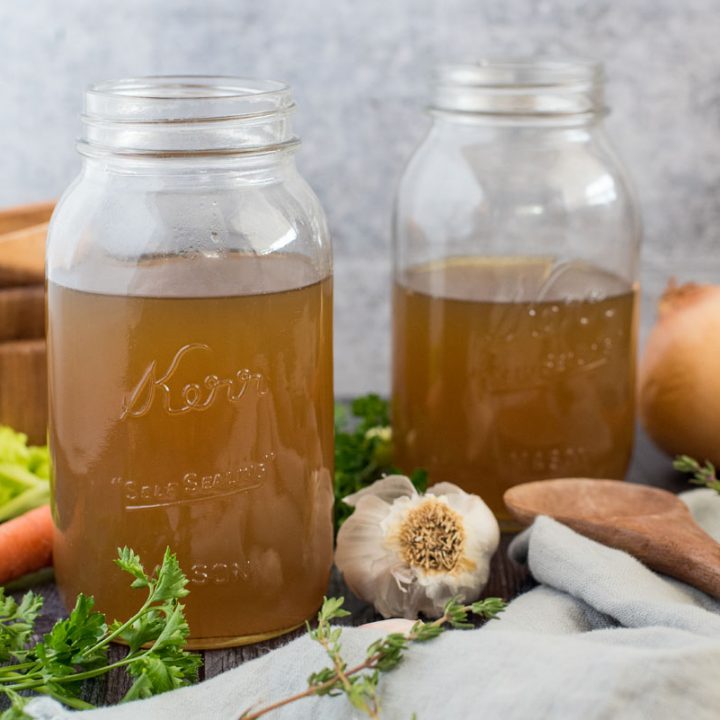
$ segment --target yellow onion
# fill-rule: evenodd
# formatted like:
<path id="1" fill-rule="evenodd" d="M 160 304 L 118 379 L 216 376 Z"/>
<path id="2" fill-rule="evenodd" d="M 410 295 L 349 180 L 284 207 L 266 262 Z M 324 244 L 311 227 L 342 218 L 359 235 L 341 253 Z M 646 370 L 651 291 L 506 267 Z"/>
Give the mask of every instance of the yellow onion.
<path id="1" fill-rule="evenodd" d="M 671 454 L 687 454 L 699 460 L 708 460 L 720 465 L 720 286 L 690 283 L 678 286 L 671 280 L 660 302 L 657 322 L 652 330 L 645 347 L 639 370 L 639 402 L 641 419 L 648 433 L 660 448 Z"/>

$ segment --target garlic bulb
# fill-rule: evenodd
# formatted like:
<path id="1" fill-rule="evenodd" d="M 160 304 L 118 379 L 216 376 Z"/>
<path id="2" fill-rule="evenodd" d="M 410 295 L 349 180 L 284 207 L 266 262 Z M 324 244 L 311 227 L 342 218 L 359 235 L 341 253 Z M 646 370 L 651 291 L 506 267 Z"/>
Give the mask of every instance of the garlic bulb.
<path id="1" fill-rule="evenodd" d="M 496 519 L 485 503 L 478 497 L 466 493 L 451 483 L 441 483 L 429 488 L 426 495 L 419 495 L 407 477 L 397 475 L 386 477 L 343 500 L 356 509 L 338 532 L 335 561 L 351 591 L 371 604 L 385 617 L 416 618 L 420 612 L 431 618 L 440 616 L 446 603 L 455 596 L 464 602 L 476 600 L 487 581 L 491 558 L 498 546 L 500 534 Z"/>

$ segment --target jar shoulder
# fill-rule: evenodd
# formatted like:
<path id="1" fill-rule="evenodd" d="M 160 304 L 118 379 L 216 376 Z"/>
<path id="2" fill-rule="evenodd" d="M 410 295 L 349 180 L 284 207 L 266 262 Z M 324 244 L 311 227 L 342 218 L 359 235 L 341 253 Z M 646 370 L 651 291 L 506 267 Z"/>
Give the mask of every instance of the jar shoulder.
<path id="1" fill-rule="evenodd" d="M 47 256 L 48 278 L 65 284 L 86 285 L 95 273 L 118 264 L 131 268 L 150 258 L 183 258 L 245 254 L 261 257 L 282 253 L 302 256 L 309 273 L 319 279 L 331 274 L 332 252 L 326 219 L 318 199 L 303 177 L 293 169 L 281 177 L 261 182 L 250 182 L 230 176 L 198 176 L 186 179 L 159 177 L 128 177 L 84 171 L 69 187 L 58 204 L 50 226 Z"/>
<path id="2" fill-rule="evenodd" d="M 471 133 L 459 133 L 456 137 L 431 131 L 416 150 L 405 169 L 399 186 L 398 204 L 443 206 L 451 196 L 456 207 L 461 203 L 501 203 L 507 207 L 527 203 L 529 199 L 556 206 L 560 200 L 568 212 L 586 205 L 635 204 L 635 195 L 625 169 L 604 132 L 582 133 L 579 140 L 566 135 L 544 137 L 542 133 L 488 136 L 475 140 Z"/>
<path id="3" fill-rule="evenodd" d="M 635 197 L 624 169 L 602 131 L 479 132 L 472 128 L 445 129 L 441 133 L 433 128 L 409 162 L 399 186 L 394 215 L 394 254 L 396 270 L 447 257 L 482 256 L 547 257 L 558 263 L 579 260 L 597 266 L 633 282 L 637 276 L 641 235 L 641 221 Z"/>

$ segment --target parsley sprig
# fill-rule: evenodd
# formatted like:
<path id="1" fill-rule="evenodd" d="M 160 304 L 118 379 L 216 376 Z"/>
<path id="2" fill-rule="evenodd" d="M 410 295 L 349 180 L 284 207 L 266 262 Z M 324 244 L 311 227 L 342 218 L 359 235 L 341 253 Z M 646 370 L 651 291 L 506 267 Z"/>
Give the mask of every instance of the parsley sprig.
<path id="1" fill-rule="evenodd" d="M 317 619 L 317 626 L 314 630 L 308 626 L 309 636 L 323 647 L 331 662 L 329 666 L 309 675 L 307 689 L 292 696 L 259 709 L 250 709 L 241 715 L 241 720 L 256 720 L 281 707 L 313 695 L 322 696 L 345 695 L 352 706 L 374 720 L 380 718 L 381 705 L 378 695 L 378 689 L 381 673 L 389 671 L 398 666 L 404 657 L 404 652 L 414 643 L 426 642 L 437 637 L 449 627 L 464 629 L 474 627 L 469 616 L 474 615 L 488 620 L 496 618 L 507 606 L 501 598 L 488 598 L 465 606 L 453 599 L 445 605 L 443 616 L 431 622 L 416 621 L 407 633 L 391 633 L 368 645 L 365 660 L 351 668 L 343 658 L 341 642 L 342 627 L 330 625 L 332 620 L 347 617 L 350 613 L 343 608 L 344 598 L 325 598 Z"/>
<path id="2" fill-rule="evenodd" d="M 347 405 L 338 402 L 335 409 L 335 472 L 334 481 L 335 503 L 335 532 L 353 512 L 353 508 L 342 502 L 343 498 L 366 487 L 384 475 L 407 472 L 394 466 L 392 460 L 392 433 L 390 425 L 389 403 L 376 394 L 369 394 L 352 401 L 349 411 Z M 408 475 L 419 492 L 424 492 L 427 486 L 427 472 L 416 468 Z"/>
<path id="3" fill-rule="evenodd" d="M 115 621 L 108 625 L 103 614 L 94 610 L 94 598 L 80 594 L 68 618 L 57 621 L 49 633 L 33 645 L 29 644 L 36 620 L 42 607 L 42 598 L 31 592 L 26 593 L 19 603 L 0 590 L 0 662 L 12 663 L 0 666 L 0 693 L 10 701 L 10 708 L 0 715 L 0 720 L 13 720 L 24 717 L 23 708 L 27 701 L 26 692 L 49 695 L 70 707 L 84 709 L 93 707 L 80 698 L 83 682 L 122 667 L 134 681 L 121 702 L 147 697 L 196 681 L 201 657 L 185 650 L 189 629 L 180 600 L 188 594 L 187 581 L 174 554 L 167 550 L 159 567 L 151 575 L 146 572 L 137 554 L 128 548 L 118 550 L 117 565 L 134 578 L 131 587 L 146 590 L 146 599 L 136 613 L 125 622 Z M 127 655 L 114 662 L 109 662 L 108 649 L 113 640 L 128 645 Z"/>

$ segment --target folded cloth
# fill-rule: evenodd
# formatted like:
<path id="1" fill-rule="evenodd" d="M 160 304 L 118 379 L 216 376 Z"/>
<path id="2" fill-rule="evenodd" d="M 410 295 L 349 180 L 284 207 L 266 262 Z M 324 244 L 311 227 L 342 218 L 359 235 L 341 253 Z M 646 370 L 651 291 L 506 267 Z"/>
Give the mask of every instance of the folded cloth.
<path id="1" fill-rule="evenodd" d="M 447 632 L 433 641 L 411 647 L 399 668 L 381 677 L 382 718 L 408 720 L 415 712 L 418 718 L 485 718 L 511 720 L 554 718 L 573 720 L 627 719 L 676 720 L 716 720 L 720 715 L 720 603 L 696 589 L 653 572 L 628 555 L 589 540 L 545 516 L 514 540 L 510 551 L 514 558 L 525 563 L 541 585 L 514 600 L 499 619 L 477 630 Z M 328 664 L 322 650 L 305 636 L 275 651 L 196 686 L 121 706 L 78 713 L 65 712 L 54 702 L 42 697 L 31 702 L 27 711 L 34 718 L 85 720 L 180 720 L 184 718 L 234 719 L 251 706 L 260 707 L 305 689 L 308 673 Z M 344 697 L 313 697 L 296 702 L 267 716 L 271 720 L 359 717 Z M 683 497 L 695 517 L 711 535 L 720 541 L 720 496 L 709 490 L 696 490 Z M 362 660 L 366 646 L 387 631 L 374 627 L 343 630 L 343 652 L 351 664 Z"/>

